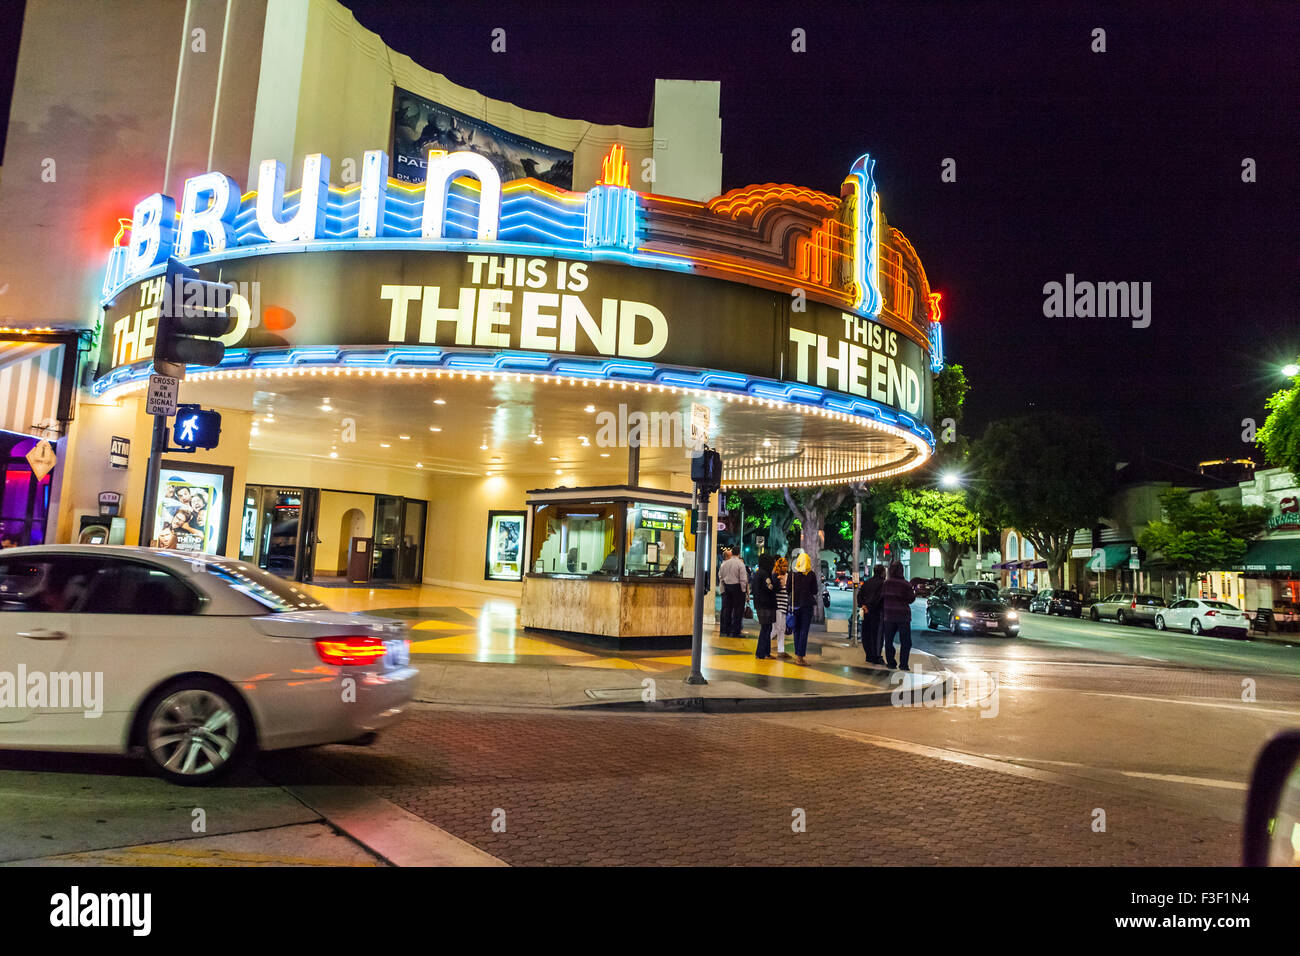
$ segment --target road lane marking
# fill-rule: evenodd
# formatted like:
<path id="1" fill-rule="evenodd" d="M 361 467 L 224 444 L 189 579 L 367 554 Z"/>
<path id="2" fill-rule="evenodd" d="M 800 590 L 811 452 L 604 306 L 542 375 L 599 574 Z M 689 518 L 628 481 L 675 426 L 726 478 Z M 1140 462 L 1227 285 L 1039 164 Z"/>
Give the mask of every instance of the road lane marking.
<path id="1" fill-rule="evenodd" d="M 1169 774 L 1129 771 L 1119 771 L 1122 775 L 1129 777 L 1185 784 L 1243 791 L 1248 790 L 1248 785 L 1242 782 Z"/>
<path id="2" fill-rule="evenodd" d="M 1170 703 L 1174 703 L 1205 707 L 1223 708 L 1254 713 L 1272 714 L 1293 717 L 1300 715 L 1300 709 L 1284 709 L 1262 708 L 1254 704 L 1220 701 L 1196 700 L 1184 698 L 1162 697 L 1084 691 L 1081 695 Z"/>

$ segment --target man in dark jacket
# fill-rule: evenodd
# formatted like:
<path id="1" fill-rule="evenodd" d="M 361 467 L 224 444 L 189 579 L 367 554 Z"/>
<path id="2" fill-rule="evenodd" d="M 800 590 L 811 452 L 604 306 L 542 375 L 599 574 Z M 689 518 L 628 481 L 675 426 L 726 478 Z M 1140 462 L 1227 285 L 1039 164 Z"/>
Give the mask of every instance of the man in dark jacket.
<path id="1" fill-rule="evenodd" d="M 860 627 L 861 641 L 867 663 L 881 665 L 885 664 L 882 654 L 882 627 L 883 591 L 885 583 L 885 566 L 878 564 L 873 567 L 872 576 L 860 585 L 856 598 L 861 614 L 861 623 Z"/>
<path id="2" fill-rule="evenodd" d="M 887 667 L 909 670 L 911 605 L 915 600 L 914 590 L 905 577 L 902 565 L 896 562 L 890 566 L 888 576 L 883 588 L 883 644 Z M 900 636 L 899 659 L 896 665 L 893 640 L 895 632 Z"/>

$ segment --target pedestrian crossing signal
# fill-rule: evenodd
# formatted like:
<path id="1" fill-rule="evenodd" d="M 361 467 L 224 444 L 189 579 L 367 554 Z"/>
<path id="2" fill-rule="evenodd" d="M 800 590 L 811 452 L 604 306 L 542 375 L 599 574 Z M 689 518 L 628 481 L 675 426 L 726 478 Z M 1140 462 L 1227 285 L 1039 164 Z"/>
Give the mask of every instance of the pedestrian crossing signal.
<path id="1" fill-rule="evenodd" d="M 182 449 L 194 450 L 199 448 L 210 449 L 218 446 L 221 429 L 221 416 L 219 412 L 201 409 L 198 405 L 179 405 L 177 411 L 173 432 L 173 442 Z"/>

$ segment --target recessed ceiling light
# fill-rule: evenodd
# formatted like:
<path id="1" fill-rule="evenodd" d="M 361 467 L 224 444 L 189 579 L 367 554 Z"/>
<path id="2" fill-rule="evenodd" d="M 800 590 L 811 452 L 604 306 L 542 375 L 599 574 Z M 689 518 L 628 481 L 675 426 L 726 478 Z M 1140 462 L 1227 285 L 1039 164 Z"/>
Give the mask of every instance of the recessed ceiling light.
<path id="1" fill-rule="evenodd" d="M 558 457 L 552 456 L 549 460 L 553 462 L 559 461 Z"/>
<path id="2" fill-rule="evenodd" d="M 768 448 L 772 446 L 770 440 L 765 439 L 762 444 L 763 448 Z"/>
<path id="3" fill-rule="evenodd" d="M 485 443 L 480 445 L 480 450 L 487 450 L 489 446 Z"/>
<path id="4" fill-rule="evenodd" d="M 611 455 L 608 453 L 600 453 L 600 457 L 608 458 Z"/>
<path id="5" fill-rule="evenodd" d="M 416 467 L 422 469 L 423 467 L 422 463 L 417 462 Z"/>
<path id="6" fill-rule="evenodd" d="M 434 432 L 441 432 L 442 428 L 438 426 L 429 426 L 429 431 Z"/>
<path id="7" fill-rule="evenodd" d="M 334 459 L 338 458 L 338 453 L 335 451 L 331 451 L 330 455 L 328 456 Z"/>
<path id="8" fill-rule="evenodd" d="M 410 440 L 411 436 L 409 435 L 400 435 L 398 436 L 400 440 Z"/>
<path id="9" fill-rule="evenodd" d="M 381 442 L 380 445 L 381 448 L 390 448 L 392 444 L 388 443 Z"/>
<path id="10" fill-rule="evenodd" d="M 440 398 L 434 399 L 434 404 L 441 405 L 445 405 L 446 401 Z"/>
<path id="11" fill-rule="evenodd" d="M 588 413 L 592 413 L 595 411 L 595 407 L 592 403 L 585 406 L 584 411 Z"/>
<path id="12" fill-rule="evenodd" d="M 555 473 L 557 476 L 563 474 L 562 470 L 557 469 Z"/>

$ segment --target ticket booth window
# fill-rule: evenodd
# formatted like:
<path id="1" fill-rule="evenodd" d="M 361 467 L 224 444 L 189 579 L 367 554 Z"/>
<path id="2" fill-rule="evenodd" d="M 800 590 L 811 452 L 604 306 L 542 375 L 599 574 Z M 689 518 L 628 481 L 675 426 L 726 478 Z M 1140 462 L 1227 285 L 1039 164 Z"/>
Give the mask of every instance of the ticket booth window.
<path id="1" fill-rule="evenodd" d="M 625 569 L 628 576 L 641 575 L 671 577 L 684 577 L 684 560 L 686 532 L 690 512 L 684 508 L 660 504 L 636 502 L 627 506 Z"/>
<path id="2" fill-rule="evenodd" d="M 622 574 L 621 559 L 622 549 L 616 546 L 620 506 L 611 502 L 601 504 L 584 502 L 579 504 L 541 504 L 535 509 L 530 567 L 534 573 L 616 576 Z"/>

